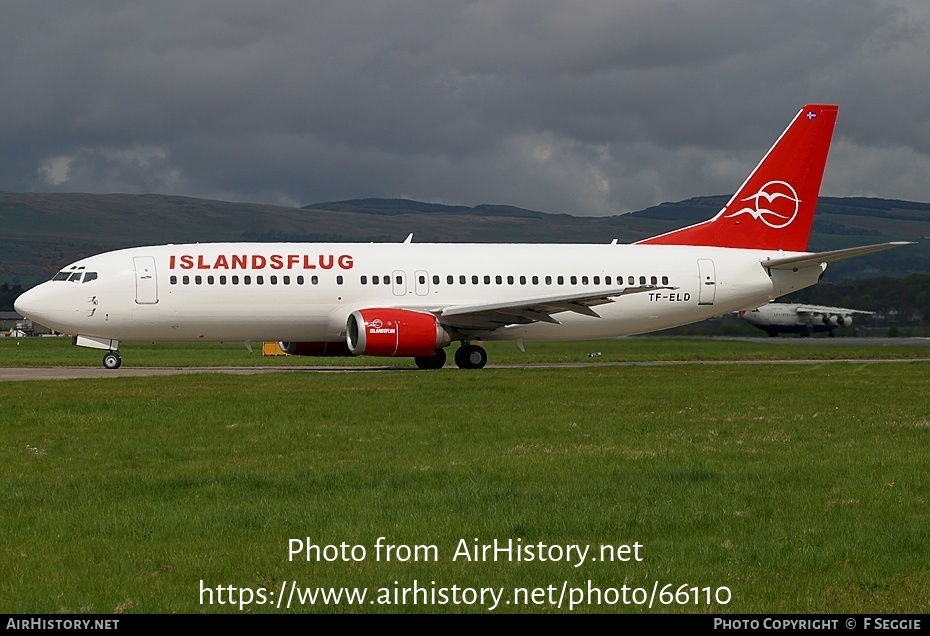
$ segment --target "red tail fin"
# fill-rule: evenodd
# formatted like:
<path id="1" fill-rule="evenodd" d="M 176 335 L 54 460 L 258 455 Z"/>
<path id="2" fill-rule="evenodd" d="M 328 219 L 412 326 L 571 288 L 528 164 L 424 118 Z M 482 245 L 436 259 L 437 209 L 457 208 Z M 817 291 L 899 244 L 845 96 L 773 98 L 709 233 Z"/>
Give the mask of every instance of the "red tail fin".
<path id="1" fill-rule="evenodd" d="M 806 251 L 838 109 L 835 105 L 812 104 L 803 107 L 741 187 L 715 217 L 707 221 L 638 242 L 644 244 L 691 245 L 797 251 Z"/>

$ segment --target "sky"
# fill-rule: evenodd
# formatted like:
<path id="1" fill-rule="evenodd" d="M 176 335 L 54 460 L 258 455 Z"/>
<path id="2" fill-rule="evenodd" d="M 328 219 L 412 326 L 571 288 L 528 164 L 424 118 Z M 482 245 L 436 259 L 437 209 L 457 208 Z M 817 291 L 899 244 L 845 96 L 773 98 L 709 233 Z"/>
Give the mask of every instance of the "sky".
<path id="1" fill-rule="evenodd" d="M 821 194 L 930 201 L 930 4 L 922 0 L 330 0 L 0 1 L 0 190 L 27 192 L 153 193 L 291 206 L 369 197 L 402 198 L 454 205 L 498 204 L 585 217 L 621 214 L 664 202 L 734 192 L 804 103 L 838 103 L 839 115 Z"/>

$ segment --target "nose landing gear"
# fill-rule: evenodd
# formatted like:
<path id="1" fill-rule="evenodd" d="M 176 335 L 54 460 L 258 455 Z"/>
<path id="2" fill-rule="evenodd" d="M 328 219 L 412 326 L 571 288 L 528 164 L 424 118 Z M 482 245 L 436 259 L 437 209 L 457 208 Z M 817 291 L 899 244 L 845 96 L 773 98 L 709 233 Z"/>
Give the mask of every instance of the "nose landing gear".
<path id="1" fill-rule="evenodd" d="M 121 358 L 120 354 L 116 351 L 109 351 L 104 355 L 103 360 L 103 364 L 104 368 L 109 369 L 118 369 L 121 365 Z"/>

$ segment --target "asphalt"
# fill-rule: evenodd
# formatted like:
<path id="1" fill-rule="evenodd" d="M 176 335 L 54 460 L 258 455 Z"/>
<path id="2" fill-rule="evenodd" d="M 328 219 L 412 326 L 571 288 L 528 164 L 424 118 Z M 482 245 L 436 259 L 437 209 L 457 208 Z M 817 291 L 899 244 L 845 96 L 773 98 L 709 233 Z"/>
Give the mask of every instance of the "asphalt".
<path id="1" fill-rule="evenodd" d="M 118 369 L 110 370 L 94 366 L 18 367 L 0 367 L 0 382 L 14 381 L 81 379 L 101 379 L 215 373 L 238 375 L 250 375 L 274 373 L 326 373 L 343 372 L 348 373 L 417 371 L 412 364 L 408 367 L 388 366 L 330 366 L 232 367 L 133 367 L 129 364 Z M 498 365 L 488 364 L 488 368 L 518 367 L 523 368 L 570 368 L 602 366 L 668 366 L 692 364 L 717 365 L 809 364 L 905 362 L 930 362 L 930 349 L 925 356 L 901 358 L 860 358 L 825 360 L 821 359 L 697 361 L 658 361 L 612 362 L 595 361 L 571 363 L 535 363 L 522 365 Z M 930 347 L 930 338 L 786 338 L 726 338 L 730 340 L 763 342 L 778 346 L 791 346 L 815 343 L 824 346 L 850 345 L 883 347 L 887 346 Z M 448 366 L 450 370 L 457 371 L 454 367 Z"/>

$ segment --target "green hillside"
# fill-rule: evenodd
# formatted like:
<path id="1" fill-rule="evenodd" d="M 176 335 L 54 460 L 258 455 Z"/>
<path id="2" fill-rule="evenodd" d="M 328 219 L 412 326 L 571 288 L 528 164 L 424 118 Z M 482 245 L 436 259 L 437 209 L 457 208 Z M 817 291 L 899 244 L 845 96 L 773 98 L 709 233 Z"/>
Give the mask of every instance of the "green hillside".
<path id="1" fill-rule="evenodd" d="M 373 242 L 400 241 L 412 231 L 417 242 L 510 242 L 605 243 L 615 239 L 631 242 L 712 217 L 726 201 L 726 196 L 700 197 L 674 203 L 667 203 L 630 214 L 605 217 L 578 217 L 565 214 L 550 214 L 501 205 L 454 206 L 397 199 L 369 199 L 321 203 L 299 208 L 155 195 L 0 192 L 0 284 L 30 286 L 49 277 L 60 267 L 76 259 L 102 251 L 149 244 L 228 241 Z M 810 246 L 814 251 L 896 240 L 921 241 L 930 235 L 930 204 L 881 199 L 822 198 Z M 829 282 L 930 272 L 930 239 L 917 245 L 833 265 L 824 279 Z"/>

